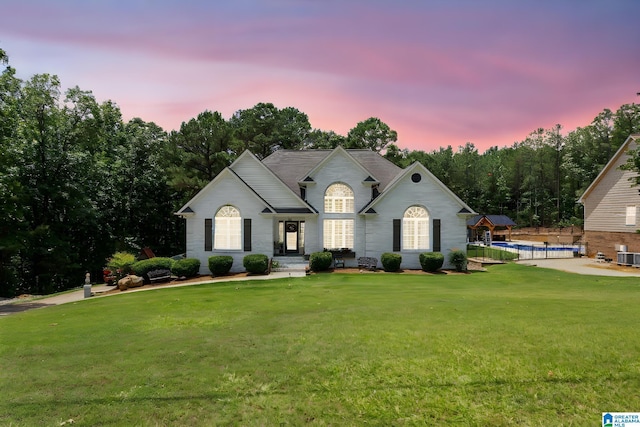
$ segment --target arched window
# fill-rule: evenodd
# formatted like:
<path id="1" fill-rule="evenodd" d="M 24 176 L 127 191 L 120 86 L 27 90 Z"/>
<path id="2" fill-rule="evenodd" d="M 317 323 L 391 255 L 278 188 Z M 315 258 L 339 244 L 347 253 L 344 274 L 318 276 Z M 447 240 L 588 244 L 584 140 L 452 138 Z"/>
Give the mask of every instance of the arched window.
<path id="1" fill-rule="evenodd" d="M 239 210 L 231 205 L 225 205 L 219 209 L 215 216 L 214 235 L 214 249 L 225 250 L 238 250 L 242 249 L 242 234 L 241 219 Z"/>
<path id="2" fill-rule="evenodd" d="M 325 213 L 354 213 L 354 194 L 350 187 L 341 183 L 336 183 L 329 186 L 325 192 L 324 203 L 324 209 Z"/>
<path id="3" fill-rule="evenodd" d="M 420 206 L 411 206 L 404 212 L 402 227 L 402 246 L 403 250 L 424 250 L 429 249 L 429 215 L 426 209 Z"/>

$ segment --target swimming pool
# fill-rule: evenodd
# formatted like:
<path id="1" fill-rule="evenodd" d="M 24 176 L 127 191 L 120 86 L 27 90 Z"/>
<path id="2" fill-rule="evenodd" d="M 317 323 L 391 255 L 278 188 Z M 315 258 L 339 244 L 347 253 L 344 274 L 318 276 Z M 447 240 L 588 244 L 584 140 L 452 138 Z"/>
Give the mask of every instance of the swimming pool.
<path id="1" fill-rule="evenodd" d="M 583 252 L 581 245 L 548 245 L 542 244 L 538 245 L 532 244 L 524 244 L 509 242 L 492 242 L 491 246 L 507 251 L 518 254 L 519 259 L 532 259 L 555 258 L 572 258 Z"/>

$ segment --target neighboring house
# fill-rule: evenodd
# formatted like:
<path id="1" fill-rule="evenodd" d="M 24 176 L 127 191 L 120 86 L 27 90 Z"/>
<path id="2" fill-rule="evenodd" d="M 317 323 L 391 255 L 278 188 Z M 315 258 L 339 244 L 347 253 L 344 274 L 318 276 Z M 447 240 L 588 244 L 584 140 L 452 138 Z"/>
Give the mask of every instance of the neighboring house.
<path id="1" fill-rule="evenodd" d="M 326 249 L 346 251 L 345 266 L 356 266 L 358 256 L 379 258 L 383 252 L 397 252 L 403 256 L 401 268 L 420 268 L 418 257 L 421 252 L 440 251 L 447 257 L 451 249 L 466 249 L 466 219 L 475 213 L 422 165 L 416 162 L 403 170 L 371 150 L 349 150 L 339 147 L 332 150 L 280 150 L 261 161 L 249 151 L 244 152 L 176 213 L 186 219 L 186 255 L 201 260 L 201 273 L 208 273 L 208 258 L 213 255 L 231 255 L 235 260 L 231 271 L 244 271 L 242 260 L 247 254 L 286 255 L 308 254 Z"/>
<path id="2" fill-rule="evenodd" d="M 638 216 L 638 207 L 640 203 L 640 187 L 636 186 L 633 180 L 638 174 L 633 171 L 623 170 L 619 167 L 624 165 L 629 157 L 628 151 L 637 149 L 640 135 L 630 135 L 579 199 L 584 206 L 584 240 L 587 245 L 589 256 L 601 251 L 608 258 L 616 259 L 616 250 L 625 244 L 630 252 L 640 252 L 640 240 Z"/>

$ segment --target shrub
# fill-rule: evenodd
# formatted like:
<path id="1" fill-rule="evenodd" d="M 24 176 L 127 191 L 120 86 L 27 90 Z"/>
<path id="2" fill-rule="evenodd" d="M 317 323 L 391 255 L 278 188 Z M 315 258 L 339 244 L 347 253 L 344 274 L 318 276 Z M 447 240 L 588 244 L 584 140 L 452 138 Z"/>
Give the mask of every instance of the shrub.
<path id="1" fill-rule="evenodd" d="M 466 270 L 467 266 L 467 257 L 465 252 L 461 250 L 453 250 L 449 255 L 449 262 L 454 265 L 456 271 L 460 272 Z"/>
<path id="2" fill-rule="evenodd" d="M 171 270 L 172 265 L 175 261 L 170 258 L 162 257 L 155 257 L 136 262 L 132 265 L 132 269 L 136 275 L 148 278 L 147 273 L 154 270 L 163 269 L 167 269 Z"/>
<path id="3" fill-rule="evenodd" d="M 267 273 L 269 264 L 269 260 L 267 255 L 261 254 L 252 254 L 246 255 L 243 259 L 243 265 L 248 273 L 255 274 L 263 274 Z"/>
<path id="4" fill-rule="evenodd" d="M 440 269 L 444 262 L 444 255 L 439 252 L 426 252 L 419 255 L 419 260 L 422 270 L 428 272 L 434 272 Z"/>
<path id="5" fill-rule="evenodd" d="M 230 270 L 232 266 L 233 262 L 233 257 L 225 255 L 216 255 L 208 258 L 208 266 L 213 276 L 219 276 L 226 275 Z"/>
<path id="6" fill-rule="evenodd" d="M 107 267 L 111 272 L 114 276 L 116 281 L 121 278 L 130 273 L 132 269 L 132 265 L 136 262 L 135 255 L 130 253 L 124 252 L 116 252 L 108 261 Z"/>
<path id="7" fill-rule="evenodd" d="M 198 275 L 200 266 L 200 260 L 193 258 L 185 258 L 174 261 L 171 271 L 175 276 L 181 277 L 185 277 L 189 278 Z"/>
<path id="8" fill-rule="evenodd" d="M 401 254 L 393 253 L 383 253 L 381 256 L 381 261 L 384 271 L 389 272 L 395 272 L 400 269 L 400 265 L 402 261 L 402 257 Z"/>
<path id="9" fill-rule="evenodd" d="M 325 271 L 329 269 L 333 261 L 333 257 L 331 252 L 315 252 L 310 255 L 309 262 L 310 269 L 317 272 L 320 271 Z"/>

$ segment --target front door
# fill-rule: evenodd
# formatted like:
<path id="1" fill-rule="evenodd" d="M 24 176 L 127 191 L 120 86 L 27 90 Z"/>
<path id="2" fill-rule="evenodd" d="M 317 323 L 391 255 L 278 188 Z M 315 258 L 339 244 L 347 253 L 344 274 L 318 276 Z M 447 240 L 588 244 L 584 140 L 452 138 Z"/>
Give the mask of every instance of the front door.
<path id="1" fill-rule="evenodd" d="M 299 242 L 299 221 L 285 221 L 285 253 L 299 253 L 298 241 Z"/>

